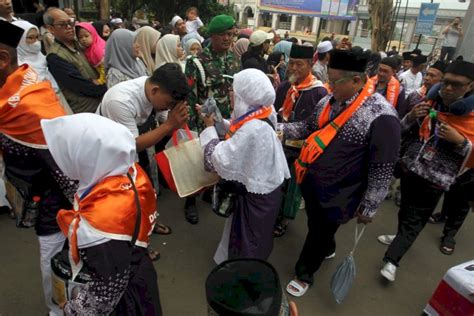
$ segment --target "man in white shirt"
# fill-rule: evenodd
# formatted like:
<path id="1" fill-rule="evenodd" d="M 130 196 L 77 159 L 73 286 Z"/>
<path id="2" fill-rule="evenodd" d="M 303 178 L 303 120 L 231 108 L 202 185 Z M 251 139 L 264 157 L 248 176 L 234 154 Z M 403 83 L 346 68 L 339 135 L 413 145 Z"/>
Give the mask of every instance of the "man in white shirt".
<path id="1" fill-rule="evenodd" d="M 412 58 L 413 65 L 410 69 L 406 71 L 399 76 L 399 80 L 405 89 L 405 94 L 408 95 L 422 86 L 423 76 L 421 72 L 423 69 L 427 60 L 427 56 L 419 55 Z"/>
<path id="2" fill-rule="evenodd" d="M 330 54 L 333 48 L 333 47 L 330 41 L 323 41 L 318 44 L 317 49 L 318 59 L 314 65 L 312 69 L 312 73 L 316 78 L 320 80 L 324 83 L 328 82 L 327 66 L 329 62 Z"/>
<path id="3" fill-rule="evenodd" d="M 11 22 L 17 20 L 13 15 L 13 6 L 11 0 L 0 0 L 0 20 L 5 20 L 3 21 Z"/>
<path id="4" fill-rule="evenodd" d="M 463 37 L 463 31 L 461 25 L 461 18 L 457 17 L 443 30 L 442 34 L 444 38 L 441 51 L 440 60 L 443 61 L 447 58 L 447 62 L 453 60 L 456 49 L 457 44 L 459 39 Z"/>
<path id="5" fill-rule="evenodd" d="M 120 83 L 108 90 L 103 99 L 96 113 L 115 121 L 124 125 L 133 133 L 136 138 L 137 152 L 140 152 L 154 145 L 171 133 L 185 124 L 188 118 L 188 112 L 186 100 L 190 89 L 179 65 L 172 63 L 168 63 L 155 70 L 151 77 L 142 77 Z M 157 128 L 141 134 L 139 130 L 149 119 L 152 114 L 153 110 L 158 111 L 170 110 L 167 120 Z"/>

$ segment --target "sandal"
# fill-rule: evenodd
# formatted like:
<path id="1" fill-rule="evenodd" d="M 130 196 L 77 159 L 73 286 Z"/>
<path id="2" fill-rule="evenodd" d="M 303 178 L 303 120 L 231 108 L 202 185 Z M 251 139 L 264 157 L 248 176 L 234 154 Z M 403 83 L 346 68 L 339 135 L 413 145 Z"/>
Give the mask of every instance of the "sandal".
<path id="1" fill-rule="evenodd" d="M 280 221 L 278 221 L 275 226 L 274 231 L 273 233 L 274 237 L 282 237 L 286 232 L 288 227 L 288 223 L 283 223 Z"/>
<path id="2" fill-rule="evenodd" d="M 304 295 L 307 291 L 309 289 L 310 285 L 306 283 L 301 281 L 297 281 L 295 278 L 294 280 L 290 281 L 286 288 L 286 291 L 291 295 L 295 297 L 300 297 Z M 304 286 L 300 284 L 301 283 L 305 284 L 304 285 Z"/>
<path id="3" fill-rule="evenodd" d="M 172 229 L 168 226 L 164 224 L 157 222 L 153 230 L 153 233 L 158 234 L 164 235 L 168 235 L 172 233 Z"/>
<path id="4" fill-rule="evenodd" d="M 148 247 L 147 252 L 148 250 L 148 255 L 151 261 L 155 261 L 159 260 L 161 256 L 160 252 L 157 251 L 150 247 Z"/>
<path id="5" fill-rule="evenodd" d="M 448 241 L 444 238 L 443 237 L 439 248 L 439 249 L 443 254 L 448 255 L 452 255 L 455 249 L 455 242 L 454 240 Z"/>
<path id="6" fill-rule="evenodd" d="M 430 216 L 429 221 L 429 223 L 433 224 L 437 224 L 444 223 L 446 220 L 446 216 L 439 212 L 440 213 L 436 213 Z"/>

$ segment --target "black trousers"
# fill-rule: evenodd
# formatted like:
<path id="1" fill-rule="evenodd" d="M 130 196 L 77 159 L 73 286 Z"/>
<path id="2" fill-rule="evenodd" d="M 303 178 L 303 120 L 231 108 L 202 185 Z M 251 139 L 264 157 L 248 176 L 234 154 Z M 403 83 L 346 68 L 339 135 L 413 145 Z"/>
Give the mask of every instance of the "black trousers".
<path id="1" fill-rule="evenodd" d="M 471 169 L 459 177 L 456 182 L 445 195 L 443 204 L 442 213 L 446 215 L 446 221 L 443 232 L 443 243 L 453 248 L 456 242 L 454 238 L 464 222 L 470 210 L 469 199 L 469 195 L 472 194 L 474 179 L 474 170 Z"/>
<path id="2" fill-rule="evenodd" d="M 335 234 L 339 228 L 340 224 L 329 220 L 325 211 L 314 197 L 314 192 L 315 188 L 313 188 L 310 174 L 308 174 L 301 187 L 302 194 L 305 200 L 306 210 L 308 221 L 308 233 L 301 253 L 295 267 L 295 272 L 298 279 L 309 284 L 313 284 L 313 275 L 320 267 L 326 256 L 333 253 L 336 247 L 335 240 Z"/>
<path id="3" fill-rule="evenodd" d="M 384 261 L 393 263 L 398 266 L 401 259 L 410 248 L 419 234 L 423 229 L 437 205 L 444 191 L 439 188 L 428 181 L 409 171 L 404 170 L 401 176 L 401 195 L 402 193 L 401 207 L 398 214 L 398 228 L 396 237 L 385 253 Z M 445 238 L 454 240 L 454 236 L 461 226 L 469 210 L 469 206 L 467 200 L 467 183 L 472 180 L 472 172 L 464 174 L 457 179 L 456 183 L 452 185 L 450 191 L 446 193 L 445 200 L 446 198 L 454 214 L 445 226 L 444 237 Z"/>
<path id="4" fill-rule="evenodd" d="M 441 197 L 444 192 L 430 182 L 409 171 L 404 170 L 401 175 L 401 207 L 398 214 L 398 224 L 397 235 L 385 253 L 384 261 L 398 266 L 399 262 L 412 245 L 428 221 Z"/>
<path id="5" fill-rule="evenodd" d="M 456 49 L 455 47 L 448 47 L 444 46 L 441 48 L 440 59 L 441 61 L 445 61 L 446 56 L 447 58 L 448 63 L 449 61 L 453 60 Z"/>

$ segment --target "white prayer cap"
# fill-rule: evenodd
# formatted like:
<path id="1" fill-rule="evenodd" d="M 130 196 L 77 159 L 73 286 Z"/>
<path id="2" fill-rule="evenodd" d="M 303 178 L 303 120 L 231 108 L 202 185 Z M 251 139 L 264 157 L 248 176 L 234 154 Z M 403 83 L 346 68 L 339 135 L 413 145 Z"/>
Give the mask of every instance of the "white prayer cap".
<path id="1" fill-rule="evenodd" d="M 253 47 L 254 46 L 258 46 L 262 44 L 266 41 L 268 40 L 272 40 L 274 37 L 274 33 L 268 33 L 261 30 L 257 30 L 252 33 L 249 39 Z"/>
<path id="2" fill-rule="evenodd" d="M 324 42 L 320 42 L 317 47 L 317 52 L 320 53 L 326 53 L 334 49 L 333 48 L 331 41 L 322 41 Z"/>
<path id="3" fill-rule="evenodd" d="M 174 28 L 176 24 L 179 20 L 184 20 L 179 16 L 177 15 L 173 17 L 170 23 L 170 25 Z"/>
<path id="4" fill-rule="evenodd" d="M 120 18 L 115 18 L 111 20 L 111 23 L 114 24 L 119 24 L 123 23 L 123 20 Z"/>

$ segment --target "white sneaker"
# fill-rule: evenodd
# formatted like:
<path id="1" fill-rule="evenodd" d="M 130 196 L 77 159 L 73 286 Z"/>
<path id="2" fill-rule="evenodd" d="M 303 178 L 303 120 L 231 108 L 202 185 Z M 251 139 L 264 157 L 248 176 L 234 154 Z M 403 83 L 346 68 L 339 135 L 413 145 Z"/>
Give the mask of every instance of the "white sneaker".
<path id="1" fill-rule="evenodd" d="M 299 210 L 304 210 L 305 208 L 305 203 L 304 199 L 301 199 L 300 206 L 299 205 Z"/>
<path id="2" fill-rule="evenodd" d="M 377 237 L 378 241 L 383 244 L 387 245 L 391 245 L 396 236 L 397 235 L 381 235 Z"/>
<path id="3" fill-rule="evenodd" d="M 380 271 L 380 274 L 389 281 L 393 282 L 395 281 L 397 266 L 389 262 L 388 261 Z"/>
<path id="4" fill-rule="evenodd" d="M 335 252 L 325 257 L 325 261 L 326 260 L 330 259 L 335 258 L 336 254 Z"/>

